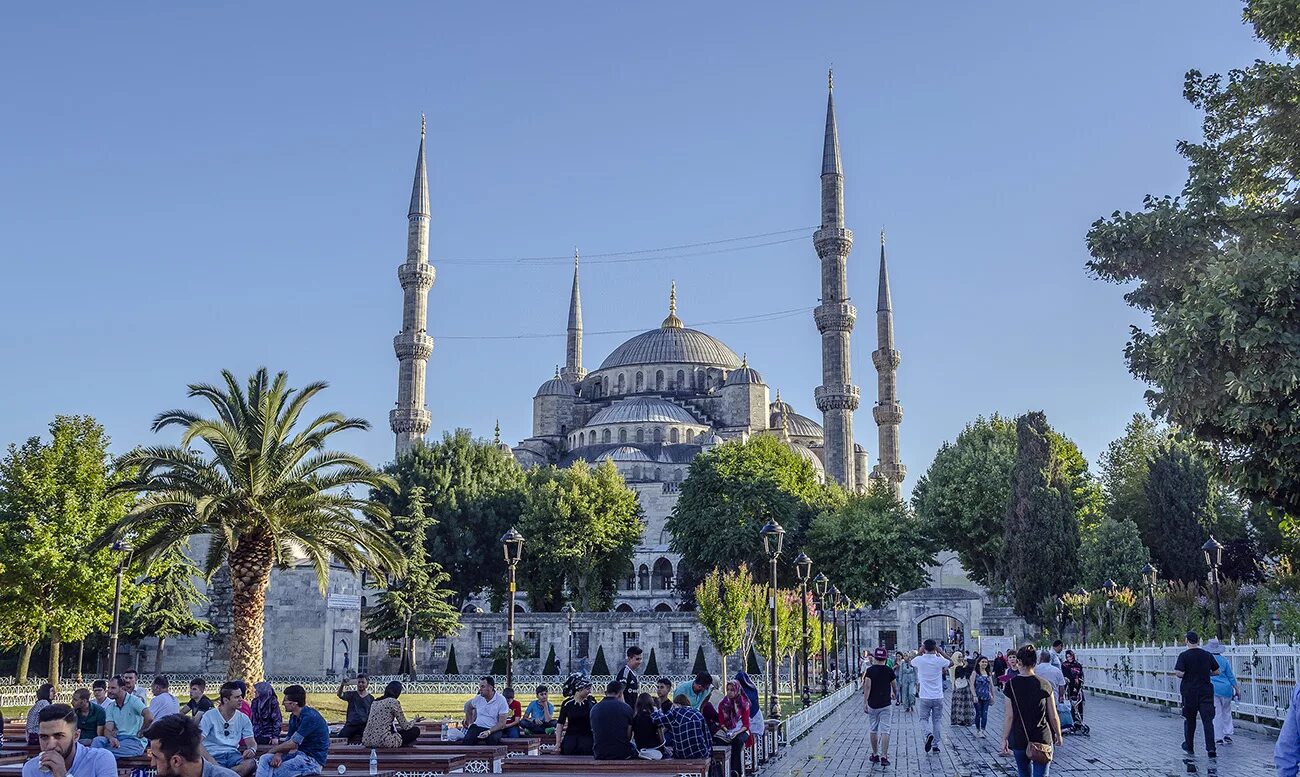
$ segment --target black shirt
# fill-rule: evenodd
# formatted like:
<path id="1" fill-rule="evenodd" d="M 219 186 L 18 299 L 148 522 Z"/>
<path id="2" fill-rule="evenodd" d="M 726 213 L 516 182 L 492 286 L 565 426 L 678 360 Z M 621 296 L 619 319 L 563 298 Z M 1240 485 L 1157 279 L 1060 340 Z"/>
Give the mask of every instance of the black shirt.
<path id="1" fill-rule="evenodd" d="M 1185 695 L 1199 693 L 1203 691 L 1212 690 L 1211 675 L 1218 667 L 1217 661 L 1211 653 L 1199 647 L 1192 647 L 1179 654 L 1174 670 L 1184 672 L 1180 685 L 1180 692 Z"/>
<path id="2" fill-rule="evenodd" d="M 634 717 L 633 710 L 620 698 L 605 698 L 591 709 L 589 721 L 593 739 L 593 755 L 595 759 L 620 760 L 632 757 L 633 752 L 629 732 Z"/>
<path id="3" fill-rule="evenodd" d="M 596 704 L 589 695 L 584 702 L 580 702 L 575 698 L 566 699 L 561 708 L 558 718 L 558 723 L 564 726 L 565 735 L 592 736 L 591 713 Z"/>
<path id="4" fill-rule="evenodd" d="M 623 699 L 630 707 L 635 707 L 636 701 L 639 694 L 639 679 L 633 670 L 632 670 L 625 664 L 620 670 L 615 679 L 624 684 Z"/>
<path id="5" fill-rule="evenodd" d="M 866 705 L 874 709 L 881 709 L 889 706 L 891 702 L 891 686 L 896 677 L 894 670 L 883 663 L 881 664 L 873 664 L 865 670 L 865 675 L 871 682 Z"/>
<path id="6" fill-rule="evenodd" d="M 354 689 L 340 694 L 339 698 L 347 702 L 346 723 L 365 724 L 368 720 L 370 709 L 375 697 L 368 693 L 364 696 Z"/>
<path id="7" fill-rule="evenodd" d="M 660 725 L 655 723 L 650 712 L 646 711 L 636 713 L 633 719 L 633 738 L 638 749 L 652 749 L 661 747 L 664 743 Z"/>
<path id="8" fill-rule="evenodd" d="M 196 716 L 213 708 L 213 703 L 207 696 L 200 696 L 197 700 L 191 699 L 186 702 L 184 706 L 187 712 L 192 716 Z"/>
<path id="9" fill-rule="evenodd" d="M 1026 676 L 1017 674 L 1005 685 L 1004 694 L 1012 703 L 1015 714 L 1008 738 L 1009 747 L 1013 750 L 1026 750 L 1030 741 L 1050 745 L 1052 741 L 1049 719 L 1048 706 L 1054 704 L 1055 692 L 1051 683 L 1038 676 Z"/>

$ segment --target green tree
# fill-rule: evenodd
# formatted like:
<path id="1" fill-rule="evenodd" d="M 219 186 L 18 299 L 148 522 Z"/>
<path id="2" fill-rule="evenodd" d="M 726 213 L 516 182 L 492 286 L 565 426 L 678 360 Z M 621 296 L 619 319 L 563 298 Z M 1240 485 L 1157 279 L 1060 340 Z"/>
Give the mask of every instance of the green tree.
<path id="1" fill-rule="evenodd" d="M 399 490 L 378 489 L 371 496 L 395 515 L 410 515 L 410 493 L 415 486 L 423 489 L 426 512 L 437 521 L 426 534 L 427 557 L 450 575 L 450 583 L 457 593 L 453 603 L 459 610 L 467 597 L 489 588 L 496 604 L 504 600 L 506 571 L 499 537 L 519 522 L 522 508 L 524 473 L 511 455 L 486 441 L 474 440 L 466 429 L 444 434 L 441 441 L 416 446 L 384 469 L 398 484 Z"/>
<path id="2" fill-rule="evenodd" d="M 1017 614 L 1036 621 L 1040 615 L 1039 608 L 1044 598 L 1058 596 L 1068 591 L 1077 578 L 1079 541 L 1078 507 L 1073 489 L 1075 484 L 1068 466 L 1057 454 L 1059 447 L 1043 413 L 1035 410 L 1017 420 L 1017 459 L 1013 470 L 1011 494 L 1008 505 L 1001 576 L 1009 586 Z"/>
<path id="3" fill-rule="evenodd" d="M 935 563 L 931 542 L 919 519 L 883 485 L 876 483 L 865 494 L 851 496 L 843 507 L 819 514 L 808 533 L 808 554 L 851 600 L 868 602 L 873 607 L 882 607 L 900 593 L 923 587 L 927 579 L 927 567 Z"/>
<path id="4" fill-rule="evenodd" d="M 365 616 L 367 634 L 379 639 L 400 639 L 404 648 L 399 672 L 415 676 L 418 672 L 415 662 L 415 643 L 417 639 L 432 640 L 454 634 L 459 628 L 459 613 L 448 601 L 456 594 L 445 587 L 449 577 L 438 564 L 428 559 L 425 538 L 434 521 L 425 513 L 423 487 L 415 486 L 409 495 L 410 515 L 394 516 L 392 536 L 404 559 L 404 571 L 389 572 L 386 578 L 387 584 Z"/>
<path id="5" fill-rule="evenodd" d="M 445 669 L 445 674 L 450 675 L 459 675 L 459 669 L 457 664 L 454 644 L 449 645 L 448 652 L 447 661 Z"/>
<path id="6" fill-rule="evenodd" d="M 708 671 L 706 662 L 702 647 L 697 647 L 697 651 L 692 670 L 692 674 L 697 675 Z"/>
<path id="7" fill-rule="evenodd" d="M 755 599 L 754 593 L 755 585 L 747 564 L 742 564 L 734 571 L 714 570 L 705 576 L 694 592 L 698 619 L 713 643 L 721 658 L 721 675 L 727 677 L 727 658 L 741 649 L 745 641 Z"/>
<path id="8" fill-rule="evenodd" d="M 1201 548 L 1208 535 L 1210 482 L 1210 475 L 1203 461 L 1194 455 L 1184 446 L 1162 445 L 1151 462 L 1146 487 L 1148 499 L 1154 515 L 1160 516 L 1160 530 L 1147 539 L 1156 563 L 1164 578 L 1191 583 L 1203 579 L 1207 571 Z"/>
<path id="9" fill-rule="evenodd" d="M 527 588 L 530 605 L 534 611 L 559 611 L 567 600 L 583 613 L 610 609 L 620 580 L 625 578 L 643 530 L 642 512 L 636 493 L 628 488 L 612 462 L 605 461 L 593 469 L 581 460 L 568 468 L 538 467 L 527 472 L 523 510 L 517 527 L 527 540 L 520 565 L 522 584 Z"/>
<path id="10" fill-rule="evenodd" d="M 1146 483 L 1150 460 L 1160 445 L 1169 438 L 1169 430 L 1143 414 L 1134 414 L 1121 437 L 1109 443 L 1099 462 L 1100 481 L 1105 501 L 1105 514 L 1118 521 L 1129 521 L 1136 524 L 1144 538 L 1159 525 L 1152 513 L 1146 493 Z"/>
<path id="11" fill-rule="evenodd" d="M 591 674 L 595 676 L 607 676 L 611 674 L 602 646 L 599 646 L 592 668 Z"/>
<path id="12" fill-rule="evenodd" d="M 389 536 L 389 512 L 381 503 L 351 495 L 351 487 L 396 488 L 394 481 L 354 455 L 325 448 L 342 431 L 368 429 L 368 422 L 331 411 L 302 422 L 308 402 L 327 387 L 322 381 L 291 390 L 285 372 L 272 377 L 262 367 L 242 386 L 232 372 L 222 371 L 224 386 L 191 384 L 188 396 L 207 400 L 218 417 L 210 419 L 188 410 L 165 411 L 153 421 L 154 431 L 177 425 L 183 430 L 178 446 L 158 446 L 135 449 L 121 460 L 138 474 L 118 484 L 112 493 L 141 494 L 131 510 L 100 539 L 98 549 L 120 539 L 130 539 L 141 559 L 154 559 L 198 533 L 212 536 L 203 572 L 211 577 L 224 562 L 231 573 L 234 624 L 228 674 L 251 683 L 262 680 L 266 595 L 272 569 L 302 557 L 314 568 L 323 595 L 332 561 L 351 571 L 402 570 L 401 555 Z"/>
<path id="13" fill-rule="evenodd" d="M 542 670 L 542 676 L 556 676 L 560 673 L 556 668 L 556 655 L 554 645 L 550 645 Z M 653 663 L 654 654 L 652 647 L 651 656 L 651 663 Z M 652 670 L 647 670 L 648 674 Z"/>
<path id="14" fill-rule="evenodd" d="M 210 623 L 194 615 L 195 607 L 208 603 L 208 598 L 198 591 L 193 580 L 202 574 L 186 555 L 188 541 L 181 545 L 174 546 L 154 559 L 147 567 L 143 578 L 138 581 L 140 601 L 132 610 L 123 630 L 129 639 L 136 640 L 150 636 L 157 638 L 157 650 L 154 674 L 163 674 L 166 639 L 177 636 L 191 636 L 213 630 Z"/>
<path id="15" fill-rule="evenodd" d="M 1224 76 L 1188 71 L 1184 84 L 1184 98 L 1204 113 L 1201 142 L 1180 141 L 1177 148 L 1188 161 L 1188 178 L 1180 197 L 1147 197 L 1140 212 L 1117 212 L 1094 223 L 1088 233 L 1089 270 L 1102 280 L 1133 286 L 1124 299 L 1151 317 L 1147 329 L 1134 328 L 1125 353 L 1130 372 L 1153 387 L 1145 393 L 1154 413 L 1210 446 L 1225 477 L 1247 498 L 1270 505 L 1295 518 L 1300 515 L 1300 309 L 1300 188 L 1295 185 L 1300 168 L 1300 123 L 1295 120 L 1295 96 L 1300 90 L 1300 65 L 1296 62 L 1300 17 L 1292 3 L 1275 0 L 1247 0 L 1244 15 L 1262 41 L 1283 54 L 1281 62 L 1260 61 Z"/>
<path id="16" fill-rule="evenodd" d="M 1147 548 L 1143 542 L 1137 526 L 1132 522 L 1107 516 L 1095 527 L 1083 533 L 1080 550 L 1080 583 L 1086 588 L 1095 590 L 1100 588 L 1106 580 L 1112 579 L 1123 586 L 1140 587 L 1142 576 L 1141 568 L 1150 560 Z"/>
<path id="17" fill-rule="evenodd" d="M 912 504 L 928 535 L 942 548 L 954 550 L 972 581 L 984 586 L 995 586 L 998 565 L 1002 552 L 1005 516 L 1016 452 L 1015 422 L 994 414 L 988 418 L 980 417 L 966 426 L 953 443 L 944 442 L 925 474 L 920 477 L 912 492 Z"/>
<path id="18" fill-rule="evenodd" d="M 800 548 L 813 517 L 820 511 L 842 504 L 844 495 L 837 487 L 821 485 L 811 464 L 775 437 L 761 434 L 744 441 L 731 441 L 694 458 L 666 527 L 672 536 L 671 549 L 682 556 L 677 575 L 678 590 L 688 596 L 709 569 L 734 568 L 745 562 L 752 568 L 762 568 L 767 562 L 758 530 L 769 520 L 776 519 L 785 530 L 785 548 Z M 792 580 L 791 554 L 783 554 L 781 576 Z"/>
<path id="19" fill-rule="evenodd" d="M 20 447 L 11 445 L 0 467 L 0 646 L 22 646 L 18 680 L 25 681 L 32 649 L 39 639 L 50 639 L 49 681 L 58 684 L 61 643 L 81 640 L 92 633 L 108 629 L 118 554 L 102 547 L 92 547 L 94 540 L 124 515 L 131 500 L 125 494 L 107 493 L 130 473 L 114 466 L 107 452 L 110 441 L 102 426 L 88 416 L 57 416 L 49 426 L 50 438 L 48 444 L 33 436 Z"/>

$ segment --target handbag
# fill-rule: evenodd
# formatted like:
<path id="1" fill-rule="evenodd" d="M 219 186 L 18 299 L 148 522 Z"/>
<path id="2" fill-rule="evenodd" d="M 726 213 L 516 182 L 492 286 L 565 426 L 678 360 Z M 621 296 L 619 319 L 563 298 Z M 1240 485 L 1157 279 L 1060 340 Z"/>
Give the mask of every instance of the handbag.
<path id="1" fill-rule="evenodd" d="M 1014 713 L 1019 720 L 1027 741 L 1027 754 L 1032 763 L 1043 765 L 1049 764 L 1053 758 L 1053 746 L 1049 744 L 1038 743 L 1031 740 L 1029 736 L 1026 724 L 1020 714 L 1014 688 L 1014 682 L 1009 682 L 1008 686 L 1011 690 L 1013 702 L 1016 708 Z"/>

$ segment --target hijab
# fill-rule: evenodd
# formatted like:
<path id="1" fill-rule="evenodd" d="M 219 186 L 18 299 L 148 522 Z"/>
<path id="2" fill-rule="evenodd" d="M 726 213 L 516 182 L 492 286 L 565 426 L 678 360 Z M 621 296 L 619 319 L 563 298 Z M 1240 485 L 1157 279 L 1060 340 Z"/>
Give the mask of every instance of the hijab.
<path id="1" fill-rule="evenodd" d="M 743 671 L 738 671 L 733 679 L 740 685 L 742 693 L 748 701 L 749 706 L 749 710 L 753 713 L 759 710 L 759 697 L 757 687 L 747 673 Z"/>
<path id="2" fill-rule="evenodd" d="M 270 682 L 266 681 L 262 681 L 255 684 L 255 688 L 257 695 L 252 702 L 251 707 L 255 717 L 259 718 L 270 715 L 273 706 L 278 707 L 278 702 Z"/>

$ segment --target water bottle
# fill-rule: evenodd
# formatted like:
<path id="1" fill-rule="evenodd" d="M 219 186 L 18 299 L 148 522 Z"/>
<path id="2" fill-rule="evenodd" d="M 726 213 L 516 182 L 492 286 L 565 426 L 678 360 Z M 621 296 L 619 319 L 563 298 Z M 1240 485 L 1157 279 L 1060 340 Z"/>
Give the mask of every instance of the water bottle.
<path id="1" fill-rule="evenodd" d="M 369 775 L 376 775 L 378 772 L 377 755 L 375 749 L 371 747 L 369 758 Z"/>

